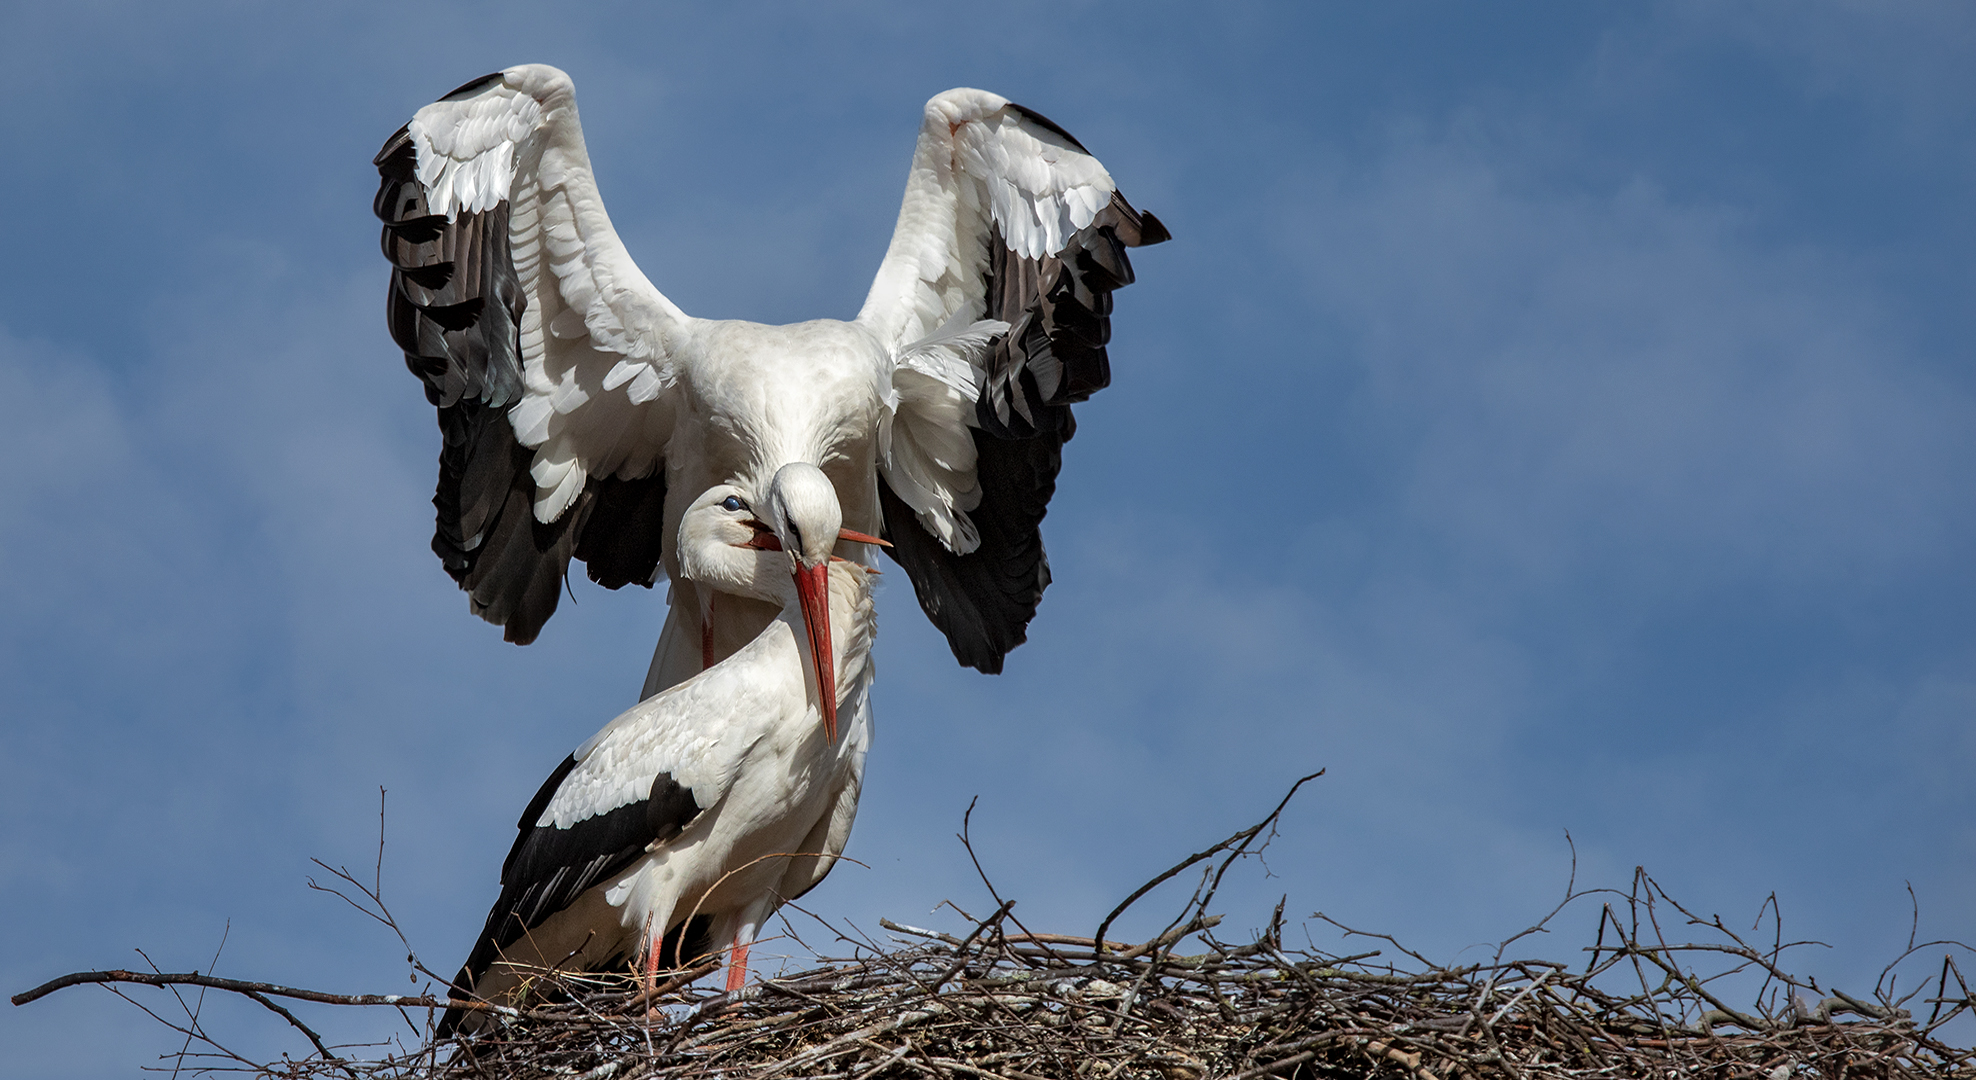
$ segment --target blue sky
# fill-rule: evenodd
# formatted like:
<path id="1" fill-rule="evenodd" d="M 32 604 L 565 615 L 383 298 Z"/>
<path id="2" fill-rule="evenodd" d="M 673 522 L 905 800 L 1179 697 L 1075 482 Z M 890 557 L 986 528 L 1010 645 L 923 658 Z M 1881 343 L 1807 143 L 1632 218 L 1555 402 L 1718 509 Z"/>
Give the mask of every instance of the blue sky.
<path id="1" fill-rule="evenodd" d="M 928 920 L 940 899 L 982 899 L 954 833 L 972 796 L 979 852 L 1029 925 L 1084 932 L 1140 880 L 1260 815 L 1296 774 L 1330 768 L 1290 811 L 1269 859 L 1223 892 L 1231 926 L 1260 925 L 1278 896 L 1449 957 L 1524 928 L 1562 893 L 1574 837 L 1581 884 L 1620 885 L 1642 864 L 1692 906 L 1747 924 L 1774 890 L 1807 972 L 1865 987 L 1907 938 L 1912 883 L 1924 936 L 1976 938 L 1976 399 L 1975 340 L 1976 18 L 1965 5 L 1000 5 L 721 6 L 331 5 L 69 3 L 0 10 L 10 168 L 0 171 L 0 377 L 15 404 L 0 532 L 0 905 L 0 979 L 11 993 L 68 970 L 131 965 L 140 947 L 168 970 L 218 962 L 223 974 L 354 992 L 406 986 L 395 941 L 306 885 L 311 858 L 370 865 L 379 786 L 390 789 L 385 894 L 429 965 L 450 971 L 485 913 L 517 811 L 552 764 L 634 697 L 662 616 L 660 594 L 579 585 L 538 644 L 517 650 L 475 619 L 427 549 L 436 430 L 384 329 L 369 157 L 421 103 L 508 63 L 554 62 L 575 76 L 603 195 L 642 268 L 690 313 L 778 321 L 854 313 L 891 230 L 921 101 L 954 84 L 995 89 L 1073 130 L 1177 239 L 1140 255 L 1115 317 L 1114 385 L 1084 408 L 1046 531 L 1057 583 L 1002 677 L 958 669 L 896 574 L 882 600 L 876 742 L 849 865 L 811 897 L 832 918 Z M 164 1031 L 106 993 L 76 989 L 0 1017 L 0 1044 L 22 1076 L 124 1076 L 174 1047 Z M 256 1015 L 214 1012 L 246 1051 L 278 1053 L 287 1035 Z M 314 1014 L 338 1038 L 373 1036 L 390 1019 Z M 1575 956 L 1594 909 L 1532 948 Z"/>

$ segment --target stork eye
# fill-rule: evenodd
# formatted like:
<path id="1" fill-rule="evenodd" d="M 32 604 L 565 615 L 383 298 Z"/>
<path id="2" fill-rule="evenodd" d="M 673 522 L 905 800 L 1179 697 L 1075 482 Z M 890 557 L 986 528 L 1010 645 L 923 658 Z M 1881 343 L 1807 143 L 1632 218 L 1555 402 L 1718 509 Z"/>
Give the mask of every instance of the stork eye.
<path id="1" fill-rule="evenodd" d="M 732 512 L 744 511 L 748 509 L 746 503 L 736 496 L 730 495 L 724 499 L 720 505 L 722 509 Z"/>

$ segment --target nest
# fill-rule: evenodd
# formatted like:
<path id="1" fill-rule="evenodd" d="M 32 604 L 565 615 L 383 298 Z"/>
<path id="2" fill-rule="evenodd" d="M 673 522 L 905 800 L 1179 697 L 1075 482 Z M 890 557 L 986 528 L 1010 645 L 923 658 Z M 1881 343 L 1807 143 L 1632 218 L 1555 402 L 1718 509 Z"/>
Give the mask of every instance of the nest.
<path id="1" fill-rule="evenodd" d="M 1357 932 L 1321 915 L 1312 917 L 1376 948 L 1347 955 L 1289 943 L 1280 903 L 1263 932 L 1244 942 L 1222 941 L 1208 908 L 1229 865 L 1266 844 L 1275 814 L 1175 867 L 1129 896 L 1090 937 L 1031 932 L 983 875 L 996 909 L 959 936 L 882 920 L 882 939 L 823 924 L 834 938 L 814 967 L 719 994 L 694 985 L 716 962 L 678 973 L 648 996 L 630 976 L 543 973 L 519 1004 L 480 1003 L 495 1019 L 477 1036 L 432 1041 L 433 998 L 346 996 L 163 972 L 78 973 L 16 998 L 18 1003 L 75 982 L 214 985 L 256 998 L 307 1035 L 319 1053 L 257 1064 L 223 1049 L 201 1026 L 145 1010 L 188 1036 L 180 1065 L 297 1078 L 676 1080 L 817 1077 L 868 1080 L 897 1078 L 1238 1080 L 1329 1077 L 1460 1078 L 1976 1078 L 1976 1050 L 1947 1035 L 1969 1030 L 1976 1002 L 1952 958 L 1900 998 L 1886 973 L 1872 994 L 1857 998 L 1782 971 L 1783 936 L 1759 946 L 1679 905 L 1642 871 L 1627 890 L 1574 890 L 1541 922 L 1506 941 L 1487 963 L 1440 967 L 1386 935 Z M 285 996 L 332 1003 L 426 1010 L 424 1043 L 370 1048 L 367 1056 L 330 1046 L 274 999 Z M 1157 885 L 1207 863 L 1185 908 L 1163 933 L 1137 944 L 1106 940 L 1109 924 Z M 1571 905 L 1601 903 L 1597 935 L 1575 963 L 1504 958 Z M 1935 945 L 1911 943 L 1899 962 Z"/>

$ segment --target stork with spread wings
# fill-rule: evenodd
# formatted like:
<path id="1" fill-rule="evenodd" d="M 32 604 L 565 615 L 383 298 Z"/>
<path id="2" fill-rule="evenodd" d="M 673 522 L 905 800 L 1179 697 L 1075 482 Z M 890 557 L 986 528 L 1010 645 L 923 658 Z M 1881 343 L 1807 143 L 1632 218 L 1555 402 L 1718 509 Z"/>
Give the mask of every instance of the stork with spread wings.
<path id="1" fill-rule="evenodd" d="M 383 249 L 393 268 L 388 305 L 389 328 L 437 411 L 442 435 L 434 549 L 479 613 L 517 643 L 532 642 L 555 609 L 572 557 L 606 588 L 673 577 L 672 604 L 644 694 L 679 683 L 742 647 L 777 615 L 771 604 L 709 593 L 680 578 L 672 542 L 689 501 L 718 483 L 760 495 L 784 463 L 819 466 L 837 490 L 847 528 L 883 536 L 960 663 L 993 674 L 1020 642 L 1051 577 L 1039 530 L 1074 423 L 1071 406 L 1107 385 L 1111 293 L 1134 279 L 1125 249 L 1168 239 L 1159 220 L 1130 206 L 1100 162 L 1050 120 L 986 91 L 953 89 L 928 101 L 896 230 L 857 318 L 778 326 L 691 318 L 647 281 L 614 231 L 591 170 L 569 77 L 553 67 L 526 64 L 472 82 L 419 112 L 378 154 Z M 869 563 L 870 547 L 846 542 L 846 555 Z"/>

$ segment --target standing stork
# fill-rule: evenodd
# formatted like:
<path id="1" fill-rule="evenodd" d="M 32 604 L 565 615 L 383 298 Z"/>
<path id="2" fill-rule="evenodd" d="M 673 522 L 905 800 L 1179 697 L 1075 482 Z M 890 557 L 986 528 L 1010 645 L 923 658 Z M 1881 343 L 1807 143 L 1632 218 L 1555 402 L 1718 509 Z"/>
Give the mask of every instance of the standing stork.
<path id="1" fill-rule="evenodd" d="M 521 815 L 518 837 L 503 867 L 501 894 L 453 985 L 456 998 L 498 1001 L 531 972 L 553 967 L 599 971 L 639 957 L 651 982 L 669 930 L 686 939 L 695 916 L 707 916 L 706 941 L 730 944 L 728 989 L 741 987 L 757 930 L 783 901 L 800 896 L 828 873 L 849 838 L 870 732 L 864 698 L 874 625 L 867 567 L 832 556 L 837 541 L 870 542 L 874 538 L 845 529 L 831 482 L 814 466 L 794 462 L 777 471 L 760 505 L 735 485 L 715 485 L 684 511 L 677 552 L 681 577 L 712 595 L 774 605 L 778 616 L 754 639 L 705 671 L 632 707 L 586 741 L 553 772 Z M 459 1027 L 467 1013 L 455 1007 L 442 1019 L 442 1035 Z M 851 721 L 840 735 L 836 728 L 840 694 Z"/>
<path id="2" fill-rule="evenodd" d="M 591 170 L 569 77 L 552 66 L 521 65 L 470 83 L 419 111 L 378 154 L 383 249 L 393 268 L 388 305 L 389 328 L 437 409 L 442 436 L 434 549 L 479 613 L 517 643 L 531 642 L 554 611 L 572 557 L 608 589 L 672 578 L 671 606 L 643 694 L 677 684 L 755 638 L 777 609 L 756 599 L 711 595 L 681 574 L 669 543 L 693 494 L 726 483 L 757 502 L 784 463 L 809 462 L 829 477 L 850 527 L 883 536 L 960 663 L 993 674 L 1022 640 L 1050 577 L 1039 530 L 1074 423 L 1070 406 L 1107 385 L 1111 293 L 1134 279 L 1125 249 L 1168 239 L 1164 226 L 1127 203 L 1102 165 L 1064 130 L 1038 114 L 983 90 L 953 89 L 928 101 L 896 230 L 857 318 L 778 326 L 690 318 L 637 269 L 610 222 Z"/>

